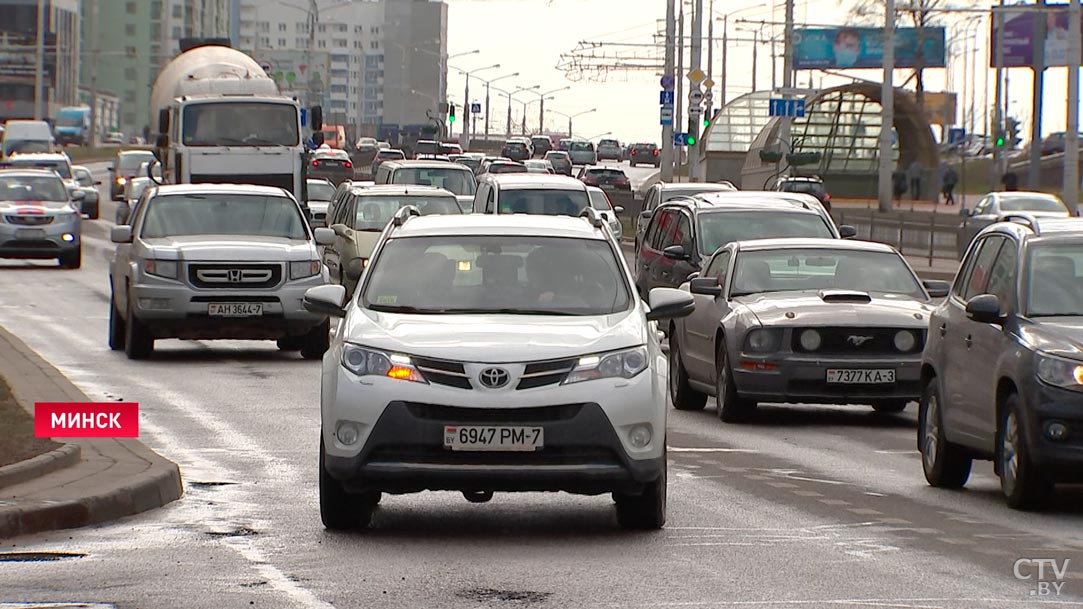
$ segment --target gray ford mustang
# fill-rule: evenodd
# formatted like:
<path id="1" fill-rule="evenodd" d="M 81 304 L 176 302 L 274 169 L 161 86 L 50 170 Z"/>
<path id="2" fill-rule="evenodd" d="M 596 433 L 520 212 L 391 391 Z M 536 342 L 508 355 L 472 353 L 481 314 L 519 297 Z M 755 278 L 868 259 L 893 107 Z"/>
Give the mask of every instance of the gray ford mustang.
<path id="1" fill-rule="evenodd" d="M 933 298 L 947 295 L 947 282 L 920 281 L 903 257 L 889 246 L 868 242 L 819 239 L 772 239 L 731 243 L 715 252 L 699 275 L 680 287 L 693 293 L 697 305 L 692 316 L 675 321 L 671 329 L 669 385 L 675 407 L 684 410 L 703 409 L 708 395 L 717 397 L 719 418 L 730 423 L 748 417 L 759 402 L 849 404 L 870 404 L 877 412 L 900 412 L 921 394 L 920 365 Z"/>

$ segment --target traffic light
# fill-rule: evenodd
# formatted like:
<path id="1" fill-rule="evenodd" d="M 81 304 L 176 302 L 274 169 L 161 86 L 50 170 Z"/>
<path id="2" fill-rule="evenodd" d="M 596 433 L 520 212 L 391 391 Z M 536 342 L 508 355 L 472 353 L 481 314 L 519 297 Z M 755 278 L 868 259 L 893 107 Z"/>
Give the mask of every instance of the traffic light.
<path id="1" fill-rule="evenodd" d="M 686 145 L 693 146 L 697 144 L 699 132 L 699 123 L 698 119 L 689 116 L 686 141 Z"/>
<path id="2" fill-rule="evenodd" d="M 456 109 L 454 103 L 449 103 L 448 110 L 448 118 L 449 122 L 454 123 L 456 120 L 456 113 L 455 115 Z"/>
<path id="3" fill-rule="evenodd" d="M 995 148 L 1003 148 L 1006 142 L 1004 133 L 1000 128 L 994 130 L 994 144 Z"/>

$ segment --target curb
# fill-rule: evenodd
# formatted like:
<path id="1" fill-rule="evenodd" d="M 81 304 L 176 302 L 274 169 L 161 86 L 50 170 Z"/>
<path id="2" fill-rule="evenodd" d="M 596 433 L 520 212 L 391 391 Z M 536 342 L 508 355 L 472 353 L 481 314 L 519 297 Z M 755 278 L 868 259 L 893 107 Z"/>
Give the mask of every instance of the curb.
<path id="1" fill-rule="evenodd" d="M 32 458 L 2 467 L 0 467 L 0 488 L 11 486 L 68 467 L 77 463 L 81 460 L 81 448 L 74 444 L 65 444 L 59 448 Z"/>

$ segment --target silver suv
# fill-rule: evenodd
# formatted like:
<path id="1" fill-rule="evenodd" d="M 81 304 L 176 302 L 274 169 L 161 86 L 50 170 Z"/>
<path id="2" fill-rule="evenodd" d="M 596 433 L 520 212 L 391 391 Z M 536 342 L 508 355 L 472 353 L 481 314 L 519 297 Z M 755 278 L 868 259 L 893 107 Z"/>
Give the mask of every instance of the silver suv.
<path id="1" fill-rule="evenodd" d="M 156 338 L 277 340 L 281 350 L 299 350 L 306 359 L 320 358 L 330 342 L 328 317 L 304 310 L 300 303 L 307 289 L 329 283 L 328 273 L 320 261 L 316 246 L 332 243 L 335 233 L 323 227 L 311 232 L 298 202 L 283 189 L 262 186 L 201 184 L 152 187 L 134 210 L 130 225 L 115 226 L 110 237 L 117 246 L 110 265 L 111 301 L 108 342 L 112 350 L 124 350 L 131 360 L 151 356 Z"/>
<path id="2" fill-rule="evenodd" d="M 81 267 L 81 215 L 78 209 L 79 203 L 85 195 L 83 191 L 70 192 L 55 171 L 44 169 L 0 169 L 0 258 L 44 259 L 57 258 L 62 268 L 74 269 Z"/>

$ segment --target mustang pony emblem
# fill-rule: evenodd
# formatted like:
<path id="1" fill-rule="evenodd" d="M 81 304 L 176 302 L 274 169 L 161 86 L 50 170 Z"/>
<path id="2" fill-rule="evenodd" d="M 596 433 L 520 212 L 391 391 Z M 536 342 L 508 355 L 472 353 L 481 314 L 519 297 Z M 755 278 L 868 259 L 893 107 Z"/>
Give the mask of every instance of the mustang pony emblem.
<path id="1" fill-rule="evenodd" d="M 851 344 L 856 347 L 860 347 L 875 338 L 872 336 L 851 335 L 847 337 L 847 341 Z"/>

